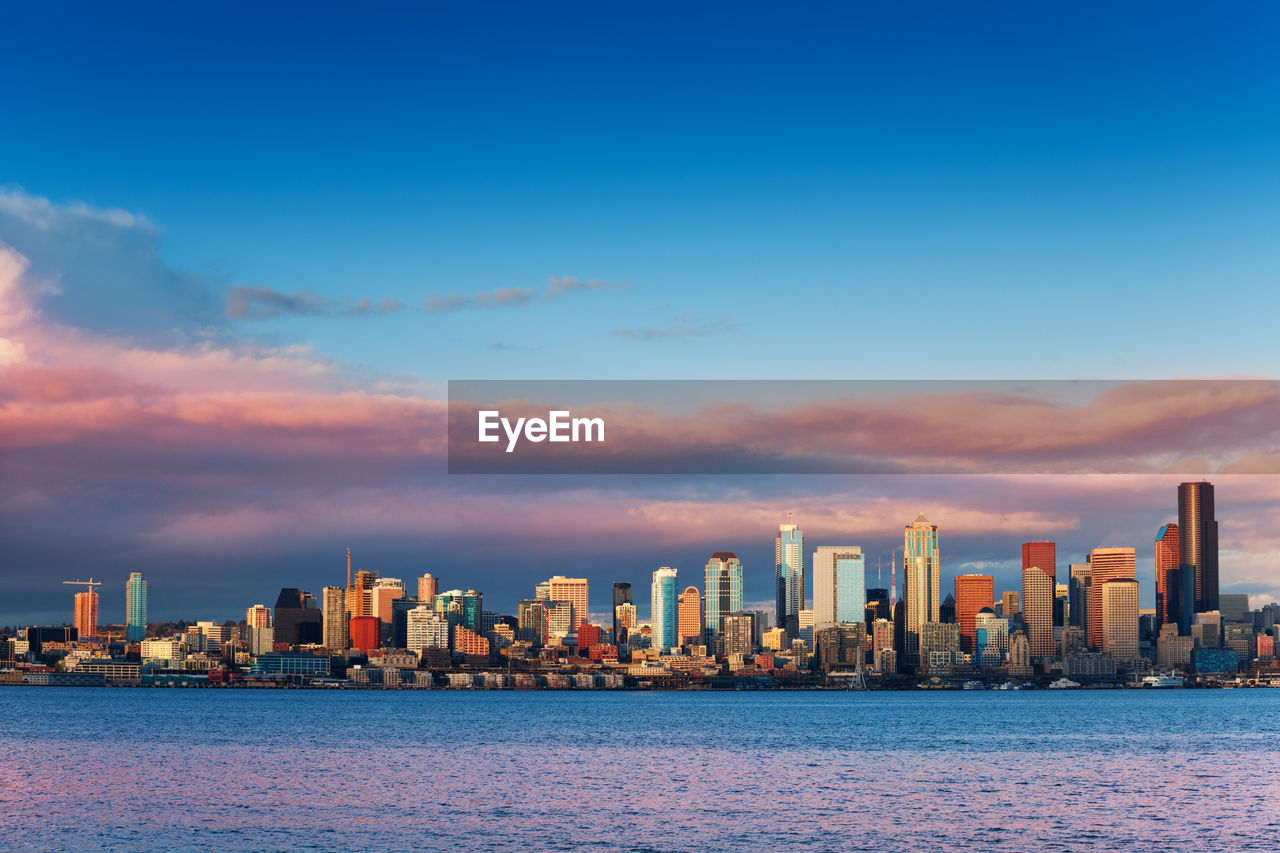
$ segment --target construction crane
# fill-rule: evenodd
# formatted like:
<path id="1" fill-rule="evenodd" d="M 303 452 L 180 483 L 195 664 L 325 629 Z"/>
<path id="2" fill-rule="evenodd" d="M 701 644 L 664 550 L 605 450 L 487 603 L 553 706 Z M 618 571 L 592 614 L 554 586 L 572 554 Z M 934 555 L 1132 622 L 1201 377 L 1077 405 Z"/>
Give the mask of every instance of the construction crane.
<path id="1" fill-rule="evenodd" d="M 88 592 L 94 592 L 96 587 L 100 587 L 103 583 L 94 581 L 91 576 L 90 581 L 67 581 L 61 582 L 65 585 L 79 585 L 86 586 Z"/>

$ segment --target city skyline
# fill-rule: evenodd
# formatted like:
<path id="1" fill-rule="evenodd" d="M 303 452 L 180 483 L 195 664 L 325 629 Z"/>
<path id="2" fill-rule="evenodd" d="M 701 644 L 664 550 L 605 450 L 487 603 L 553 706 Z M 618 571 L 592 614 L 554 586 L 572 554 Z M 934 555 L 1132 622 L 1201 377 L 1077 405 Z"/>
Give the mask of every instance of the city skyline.
<path id="1" fill-rule="evenodd" d="M 1063 622 L 1054 611 L 1054 599 L 1076 600 L 1070 591 L 1078 564 L 1070 564 L 1070 583 L 1054 585 L 1058 543 L 1051 541 L 1025 541 L 1020 544 L 1020 572 L 1012 589 L 999 585 L 993 575 L 946 569 L 938 543 L 940 526 L 920 514 L 905 528 L 898 587 L 889 587 L 890 596 L 906 602 L 908 588 L 915 583 L 924 597 L 915 620 L 905 616 L 908 657 L 924 623 L 938 621 L 943 597 L 950 600 L 951 618 L 960 625 L 961 649 L 973 646 L 972 617 L 985 593 L 966 593 L 968 589 L 993 591 L 988 603 L 1012 599 L 1017 612 L 1025 621 L 1033 655 L 1046 655 L 1053 642 L 1051 626 Z M 869 602 L 868 593 L 883 581 L 883 566 L 874 579 L 867 572 L 861 545 L 834 546 L 806 540 L 803 529 L 788 512 L 775 539 L 774 583 L 781 592 L 784 542 L 798 555 L 798 575 L 806 578 L 806 585 L 790 587 L 799 602 L 813 602 L 802 609 L 814 627 L 837 624 Z M 714 630 L 721 613 L 771 611 L 774 627 L 783 627 L 794 617 L 793 637 L 800 633 L 799 613 L 790 613 L 792 596 L 780 596 L 772 602 L 742 600 L 743 580 L 750 575 L 734 552 L 716 550 L 698 575 L 704 584 L 680 591 L 679 567 L 663 566 L 652 573 L 649 619 L 639 622 L 650 627 L 661 599 L 673 645 L 682 645 L 679 628 L 686 623 L 685 592 L 694 591 L 699 625 Z M 323 586 L 321 598 L 294 588 L 282 589 L 275 608 L 300 608 L 302 595 L 321 602 L 323 631 L 331 631 L 328 615 L 330 596 L 350 614 L 390 619 L 391 599 L 378 593 L 393 592 L 395 598 L 410 597 L 404 580 L 361 568 L 352 574 L 352 549 L 346 549 L 347 587 Z M 566 603 L 565 631 L 585 622 L 617 630 L 617 605 L 630 600 L 631 581 L 610 580 L 611 607 L 592 611 L 589 599 L 590 579 L 558 576 L 533 584 L 535 599 Z M 1138 569 L 1139 546 L 1099 546 L 1089 549 L 1082 567 L 1094 583 L 1088 593 L 1088 606 L 1100 612 L 1105 602 L 1105 584 L 1113 579 L 1144 580 Z M 126 582 L 126 598 L 138 594 L 140 607 L 126 601 L 125 630 L 130 639 L 147 613 L 147 580 L 134 571 Z M 99 624 L 98 582 L 92 582 L 88 592 L 75 593 L 72 625 Z M 1189 515 L 1187 494 L 1208 493 L 1206 517 L 1217 531 L 1212 508 L 1214 484 L 1203 481 L 1179 483 L 1177 493 L 1180 516 Z M 1154 590 L 1159 603 L 1161 554 L 1167 532 L 1178 525 L 1165 524 L 1153 536 L 1153 567 L 1140 589 Z M 471 624 L 477 624 L 482 592 L 458 589 L 443 594 L 468 602 Z M 429 572 L 414 576 L 418 598 L 426 591 L 428 602 L 437 597 L 439 578 Z M 1199 567 L 1193 563 L 1175 568 L 1169 582 L 1193 584 Z M 1090 623 L 1087 639 L 1091 645 L 1102 645 L 1102 623 Z M 1141 608 L 1154 613 L 1157 627 L 1166 621 L 1158 607 Z M 1216 565 L 1216 531 L 1206 558 Z M 856 585 L 855 590 L 840 592 L 841 577 Z M 1269 603 L 1266 596 L 1247 592 L 1259 606 Z M 1218 586 L 1205 587 L 1216 605 Z M 789 573 L 795 557 L 787 556 Z"/>

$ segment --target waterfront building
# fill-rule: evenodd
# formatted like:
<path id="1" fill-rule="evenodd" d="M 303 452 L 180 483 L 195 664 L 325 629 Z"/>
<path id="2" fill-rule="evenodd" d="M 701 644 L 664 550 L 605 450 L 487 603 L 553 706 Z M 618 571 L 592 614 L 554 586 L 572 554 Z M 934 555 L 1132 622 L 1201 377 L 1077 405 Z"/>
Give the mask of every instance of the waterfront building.
<path id="1" fill-rule="evenodd" d="M 677 645 L 677 570 L 669 567 L 662 567 L 653 573 L 651 587 L 651 608 L 650 623 L 652 634 L 652 647 L 665 653 Z"/>
<path id="2" fill-rule="evenodd" d="M 88 591 L 75 593 L 74 598 L 74 625 L 79 639 L 83 641 L 92 640 L 97 637 L 99 595 L 91 586 Z"/>
<path id="3" fill-rule="evenodd" d="M 812 555 L 814 628 L 818 630 L 840 623 L 865 623 L 866 596 L 865 560 L 860 546 L 818 546 Z"/>
<path id="4" fill-rule="evenodd" d="M 1194 613 L 1219 610 L 1219 577 L 1218 524 L 1215 517 L 1214 487 L 1209 482 L 1183 482 L 1178 488 L 1181 589 L 1183 596 L 1191 599 L 1181 601 L 1180 621 L 1190 625 Z"/>
<path id="5" fill-rule="evenodd" d="M 703 629 L 702 620 L 702 600 L 698 588 L 694 586 L 689 586 L 678 596 L 677 609 L 677 646 L 696 645 L 702 642 Z"/>
<path id="6" fill-rule="evenodd" d="M 1154 541 L 1154 564 L 1156 599 L 1156 614 L 1157 632 L 1165 624 L 1170 623 L 1177 624 L 1179 619 L 1179 594 L 1180 539 L 1178 523 L 1169 523 L 1159 528 Z"/>
<path id="7" fill-rule="evenodd" d="M 1110 548 L 1094 548 L 1090 553 L 1088 559 L 1090 567 L 1090 583 L 1088 639 L 1090 649 L 1103 650 L 1103 586 L 1112 579 L 1135 580 L 1135 548 Z M 1135 604 L 1134 613 L 1134 630 L 1136 631 L 1137 616 Z"/>
<path id="8" fill-rule="evenodd" d="M 126 641 L 131 643 L 140 641 L 146 637 L 147 611 L 147 582 L 139 572 L 132 572 L 126 584 L 126 626 L 125 637 Z"/>
<path id="9" fill-rule="evenodd" d="M 776 625 L 786 629 L 790 636 L 799 636 L 799 611 L 805 608 L 805 586 L 803 533 L 797 525 L 789 523 L 779 524 L 779 531 L 775 540 L 776 598 Z"/>
<path id="10" fill-rule="evenodd" d="M 1110 578 L 1101 583 L 1101 650 L 1118 661 L 1131 661 L 1139 658 L 1139 632 L 1138 581 L 1132 578 Z"/>
<path id="11" fill-rule="evenodd" d="M 1233 675 L 1237 672 L 1239 661 L 1236 651 L 1228 648 L 1193 648 L 1191 655 L 1191 666 L 1199 675 Z"/>
<path id="12" fill-rule="evenodd" d="M 976 574 L 956 575 L 954 582 L 954 594 L 956 605 L 956 621 L 959 627 L 960 647 L 962 651 L 972 654 L 975 646 L 976 632 L 975 618 L 982 608 L 994 608 L 994 579 L 992 575 Z"/>
<path id="13" fill-rule="evenodd" d="M 722 551 L 713 553 L 705 568 L 704 577 L 705 599 L 705 629 L 713 636 L 722 630 L 722 620 L 727 615 L 741 612 L 743 605 L 743 565 L 733 552 Z"/>
<path id="14" fill-rule="evenodd" d="M 254 658 L 250 666 L 250 673 L 256 675 L 293 675 L 323 677 L 330 674 L 329 660 L 327 656 L 315 655 L 303 652 L 270 652 Z"/>
<path id="15" fill-rule="evenodd" d="M 1023 622 L 1026 629 L 1026 638 L 1032 656 L 1041 658 L 1054 656 L 1056 649 L 1053 628 L 1054 584 L 1052 576 L 1041 568 L 1035 565 L 1023 568 L 1021 601 Z"/>
<path id="16" fill-rule="evenodd" d="M 909 666 L 919 665 L 920 630 L 926 622 L 940 622 L 940 556 L 938 540 L 938 528 L 921 513 L 916 520 L 904 528 L 905 610 L 905 658 Z"/>

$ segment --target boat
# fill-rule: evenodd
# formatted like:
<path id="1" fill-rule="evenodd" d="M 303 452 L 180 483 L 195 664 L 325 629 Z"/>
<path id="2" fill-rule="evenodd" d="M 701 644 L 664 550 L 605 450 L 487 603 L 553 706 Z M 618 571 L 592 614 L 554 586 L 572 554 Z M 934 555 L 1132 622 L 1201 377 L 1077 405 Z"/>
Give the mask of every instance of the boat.
<path id="1" fill-rule="evenodd" d="M 1142 681 L 1142 687 L 1161 688 L 1175 688 L 1184 686 L 1184 679 L 1180 676 L 1172 674 L 1161 674 L 1157 675 L 1148 675 Z"/>
<path id="2" fill-rule="evenodd" d="M 1011 682 L 1006 682 L 999 685 L 993 689 L 1002 690 L 1019 690 L 1020 687 Z"/>
<path id="3" fill-rule="evenodd" d="M 986 689 L 985 684 L 980 681 L 972 680 L 964 682 L 962 689 L 967 690 L 982 690 Z"/>
<path id="4" fill-rule="evenodd" d="M 1070 689 L 1081 688 L 1081 684 L 1065 677 L 1056 680 L 1048 685 L 1048 689 Z"/>

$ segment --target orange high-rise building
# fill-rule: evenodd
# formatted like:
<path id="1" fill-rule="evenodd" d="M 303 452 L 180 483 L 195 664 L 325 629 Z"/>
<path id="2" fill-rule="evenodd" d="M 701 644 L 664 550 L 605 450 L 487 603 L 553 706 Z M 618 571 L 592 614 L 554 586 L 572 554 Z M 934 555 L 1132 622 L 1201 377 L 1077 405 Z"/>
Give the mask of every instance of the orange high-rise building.
<path id="1" fill-rule="evenodd" d="M 1179 526 L 1175 523 L 1163 525 L 1158 532 L 1154 543 L 1155 555 L 1156 612 L 1157 632 L 1162 624 L 1178 623 L 1178 596 L 1180 592 L 1179 580 L 1180 552 L 1180 539 Z"/>
<path id="2" fill-rule="evenodd" d="M 417 584 L 417 597 L 419 602 L 429 607 L 431 607 L 435 597 L 438 593 L 438 580 L 432 575 L 428 573 L 420 577 Z"/>
<path id="3" fill-rule="evenodd" d="M 1115 579 L 1135 580 L 1135 548 L 1096 548 L 1091 551 L 1089 558 L 1091 581 L 1089 589 L 1088 617 L 1088 642 L 1090 647 L 1099 650 L 1103 649 L 1103 587 L 1109 581 Z"/>
<path id="4" fill-rule="evenodd" d="M 955 605 L 955 617 L 959 627 L 961 639 L 961 649 L 968 653 L 973 653 L 976 636 L 975 616 L 983 607 L 994 607 L 994 578 L 990 575 L 974 574 L 956 575 L 954 583 Z"/>
<path id="5" fill-rule="evenodd" d="M 489 642 L 485 637 L 469 629 L 463 625 L 457 625 L 454 629 L 454 641 L 455 651 L 465 655 L 484 656 L 489 656 Z"/>
<path id="6" fill-rule="evenodd" d="M 695 645 L 701 642 L 703 630 L 702 607 L 701 596 L 696 586 L 689 586 L 678 596 L 677 615 L 677 638 L 680 645 Z"/>
<path id="7" fill-rule="evenodd" d="M 76 593 L 74 597 L 74 624 L 79 640 L 87 640 L 95 638 L 97 634 L 98 614 L 98 593 L 91 591 Z"/>
<path id="8" fill-rule="evenodd" d="M 1022 577 L 1021 610 L 1031 657 L 1052 657 L 1056 650 L 1053 627 L 1053 614 L 1055 587 L 1052 576 L 1037 566 L 1033 565 L 1023 568 Z"/>

